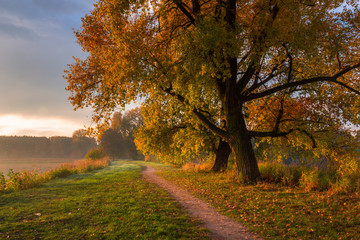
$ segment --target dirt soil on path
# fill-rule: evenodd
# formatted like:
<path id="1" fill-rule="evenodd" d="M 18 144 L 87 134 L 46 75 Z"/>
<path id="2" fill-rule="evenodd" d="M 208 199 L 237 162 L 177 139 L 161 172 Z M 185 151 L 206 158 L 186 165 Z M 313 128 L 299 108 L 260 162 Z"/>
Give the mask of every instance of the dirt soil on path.
<path id="1" fill-rule="evenodd" d="M 203 223 L 203 227 L 207 228 L 210 232 L 210 238 L 217 240 L 240 240 L 244 239 L 248 240 L 261 240 L 261 238 L 252 233 L 247 230 L 245 226 L 227 217 L 220 214 L 211 206 L 207 203 L 191 195 L 184 190 L 156 175 L 155 174 L 155 169 L 151 167 L 147 166 L 146 170 L 143 171 L 143 175 L 144 179 L 151 182 L 156 184 L 164 189 L 170 193 L 174 199 L 176 199 L 180 204 L 193 218 L 200 219 Z"/>

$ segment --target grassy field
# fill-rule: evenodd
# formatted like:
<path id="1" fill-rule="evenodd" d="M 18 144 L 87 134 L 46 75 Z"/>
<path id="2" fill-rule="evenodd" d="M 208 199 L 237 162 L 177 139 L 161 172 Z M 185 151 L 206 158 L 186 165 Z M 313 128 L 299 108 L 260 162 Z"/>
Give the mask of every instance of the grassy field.
<path id="1" fill-rule="evenodd" d="M 230 173 L 218 174 L 203 172 L 186 171 L 155 163 L 117 161 L 112 163 L 110 167 L 84 174 L 70 176 L 64 179 L 58 179 L 31 189 L 0 194 L 0 239 L 207 239 L 207 232 L 199 226 L 199 222 L 193 220 L 180 209 L 177 203 L 172 200 L 167 193 L 152 184 L 143 181 L 140 176 L 141 165 L 148 164 L 160 170 L 159 175 L 190 191 L 195 195 L 209 202 L 222 213 L 231 217 L 244 224 L 267 239 L 360 239 L 360 193 L 342 194 L 331 194 L 327 192 L 312 191 L 307 192 L 298 188 L 285 187 L 279 184 L 260 184 L 253 186 L 245 186 L 233 181 Z"/>
<path id="2" fill-rule="evenodd" d="M 151 184 L 143 181 L 140 177 L 141 166 L 124 162 L 113 162 L 110 167 L 85 174 L 71 176 L 64 179 L 57 179 L 38 187 L 26 190 L 0 194 L 0 239 L 207 239 L 207 231 L 198 226 L 199 222 L 193 220 L 180 209 L 177 203 L 172 200 L 166 192 Z"/>
<path id="3" fill-rule="evenodd" d="M 40 172 L 44 172 L 59 166 L 60 165 L 64 163 L 71 163 L 77 160 L 78 159 L 64 158 L 13 158 L 9 159 L 0 159 L 0 172 L 2 172 L 6 175 L 8 173 L 9 169 L 13 169 L 14 171 L 35 170 L 39 171 Z"/>
<path id="4" fill-rule="evenodd" d="M 265 184 L 253 186 L 245 186 L 238 183 L 234 182 L 232 176 L 226 173 L 215 174 L 213 173 L 184 171 L 184 170 L 158 167 L 160 165 L 152 164 L 163 171 L 157 174 L 172 181 L 181 187 L 187 189 L 195 195 L 209 202 L 221 212 L 244 224 L 267 239 L 348 239 L 356 240 L 360 239 L 360 197 L 359 193 L 346 194 L 334 194 L 332 195 L 327 192 L 314 191 L 306 192 L 298 188 L 285 187 L 278 184 Z"/>

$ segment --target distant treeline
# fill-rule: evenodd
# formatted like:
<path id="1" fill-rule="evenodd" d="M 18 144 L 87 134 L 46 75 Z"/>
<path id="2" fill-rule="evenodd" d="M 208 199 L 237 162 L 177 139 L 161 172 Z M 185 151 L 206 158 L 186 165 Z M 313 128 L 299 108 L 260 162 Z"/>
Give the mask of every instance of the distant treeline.
<path id="1" fill-rule="evenodd" d="M 83 158 L 90 149 L 97 146 L 96 141 L 92 138 L 84 136 L 76 136 L 71 137 L 66 137 L 56 136 L 48 138 L 46 137 L 17 136 L 0 136 L 0 158 L 69 158 Z"/>

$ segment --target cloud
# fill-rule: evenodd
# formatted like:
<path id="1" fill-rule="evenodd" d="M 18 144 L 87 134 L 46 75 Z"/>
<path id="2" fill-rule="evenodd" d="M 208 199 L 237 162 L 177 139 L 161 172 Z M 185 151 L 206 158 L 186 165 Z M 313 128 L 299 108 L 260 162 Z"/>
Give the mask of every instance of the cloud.
<path id="1" fill-rule="evenodd" d="M 68 0 L 61 0 L 63 1 L 55 0 L 32 0 L 31 2 L 36 6 L 45 11 L 49 11 L 64 14 L 75 14 L 86 9 L 86 10 L 90 10 L 89 6 L 84 1 Z"/>
<path id="2" fill-rule="evenodd" d="M 91 110 L 86 110 L 74 112 L 73 107 L 67 99 L 69 94 L 65 89 L 67 82 L 62 78 L 63 72 L 67 65 L 73 61 L 71 56 L 86 56 L 76 44 L 72 28 L 79 28 L 81 24 L 81 17 L 90 11 L 93 2 L 86 0 L 0 0 L 0 117 L 10 115 L 21 116 L 25 119 L 57 119 L 75 121 L 81 127 L 85 121 L 88 125 L 91 114 Z M 51 129 L 36 129 L 32 127 L 25 128 L 21 127 L 21 132 L 41 131 L 51 133 Z"/>
<path id="3" fill-rule="evenodd" d="M 33 31 L 23 26 L 16 25 L 9 21 L 4 17 L 0 17 L 0 35 L 3 39 L 4 37 L 9 38 L 13 38 L 18 39 L 16 38 L 25 39 L 31 39 L 35 37 L 35 35 Z"/>
<path id="4" fill-rule="evenodd" d="M 0 135 L 15 135 L 20 136 L 24 135 L 39 136 L 72 136 L 72 134 L 75 130 L 84 128 L 82 127 L 84 126 L 75 121 L 71 121 L 67 119 L 55 118 L 30 118 L 19 115 L 5 115 L 0 117 Z"/>

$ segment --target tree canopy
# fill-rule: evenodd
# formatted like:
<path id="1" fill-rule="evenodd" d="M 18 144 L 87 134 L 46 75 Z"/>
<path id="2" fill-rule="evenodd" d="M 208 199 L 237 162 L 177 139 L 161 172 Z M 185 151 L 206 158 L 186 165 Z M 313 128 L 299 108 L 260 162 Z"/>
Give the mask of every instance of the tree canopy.
<path id="1" fill-rule="evenodd" d="M 85 60 L 77 59 L 69 67 L 65 76 L 69 84 L 67 88 L 72 93 L 70 100 L 77 107 L 92 106 L 96 114 L 94 120 L 98 122 L 109 116 L 114 109 L 139 98 L 149 99 L 162 105 L 165 98 L 171 98 L 170 103 L 183 106 L 182 114 L 193 117 L 197 122 L 230 145 L 239 175 L 244 181 L 251 182 L 259 180 L 260 176 L 251 140 L 257 138 L 286 137 L 292 144 L 322 148 L 331 132 L 355 130 L 346 126 L 359 126 L 359 50 L 360 16 L 358 1 L 350 0 L 301 1 L 297 0 L 244 1 L 228 0 L 175 0 L 139 1 L 99 0 L 91 13 L 83 18 L 83 27 L 75 33 L 79 43 L 89 54 Z"/>

